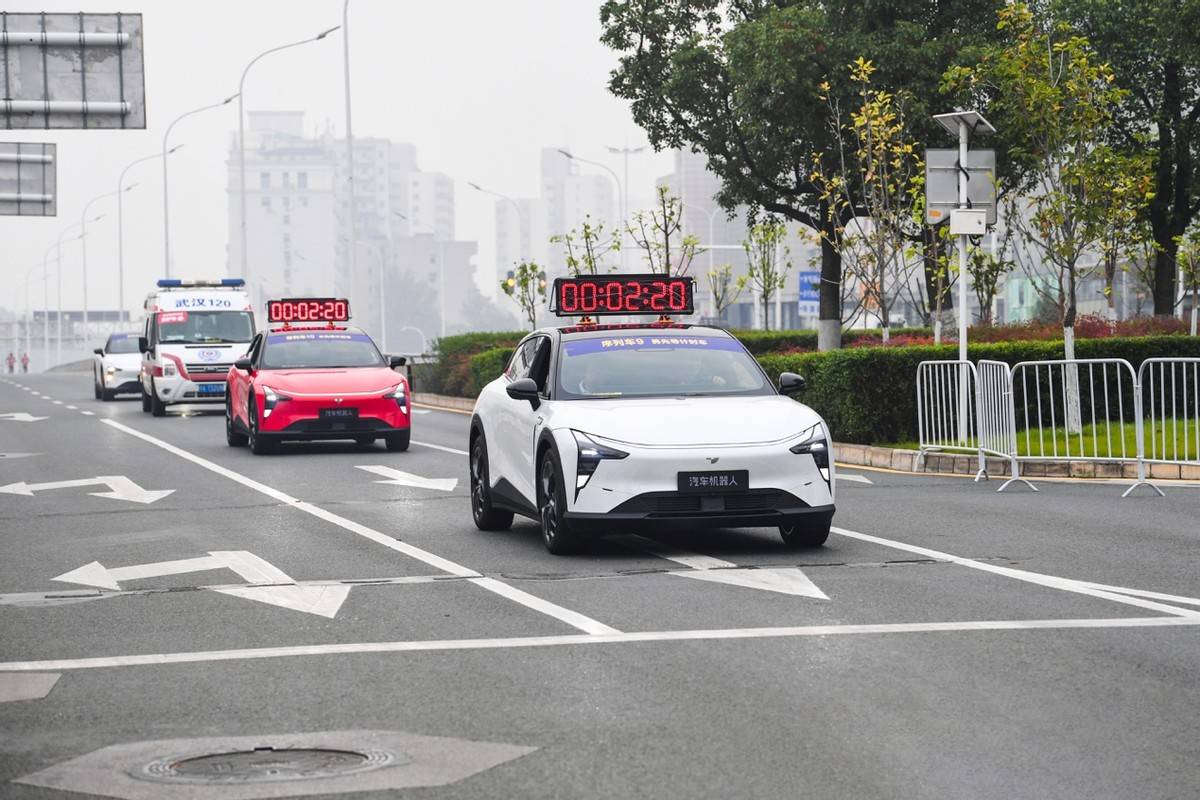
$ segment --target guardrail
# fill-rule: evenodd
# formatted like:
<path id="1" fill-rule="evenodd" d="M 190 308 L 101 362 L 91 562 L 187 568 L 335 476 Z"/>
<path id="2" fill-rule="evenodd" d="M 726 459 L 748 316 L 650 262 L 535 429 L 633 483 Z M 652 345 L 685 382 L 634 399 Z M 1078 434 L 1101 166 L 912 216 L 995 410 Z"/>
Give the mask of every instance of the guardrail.
<path id="1" fill-rule="evenodd" d="M 976 480 L 987 479 L 986 456 L 1007 460 L 1011 473 L 998 492 L 1019 481 L 1038 491 L 1020 472 L 1020 464 L 1031 461 L 1056 462 L 1135 463 L 1137 480 L 1121 495 L 1125 497 L 1144 484 L 1162 496 L 1162 491 L 1147 480 L 1148 463 L 1200 466 L 1200 358 L 1155 358 L 1144 361 L 1137 370 L 1125 359 L 1081 359 L 1020 362 L 1010 367 L 1002 362 L 926 361 L 917 366 L 917 396 L 920 460 L 926 453 L 947 450 L 977 452 L 981 461 Z"/>

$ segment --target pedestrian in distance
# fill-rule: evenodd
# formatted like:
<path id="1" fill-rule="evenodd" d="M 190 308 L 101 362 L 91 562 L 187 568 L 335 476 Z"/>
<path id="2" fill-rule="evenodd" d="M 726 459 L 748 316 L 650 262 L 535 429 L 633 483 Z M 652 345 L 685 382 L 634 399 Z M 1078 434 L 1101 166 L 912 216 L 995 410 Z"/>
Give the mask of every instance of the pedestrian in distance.
<path id="1" fill-rule="evenodd" d="M 26 351 L 21 357 L 22 373 L 28 373 L 29 369 L 30 359 L 29 355 Z"/>
<path id="2" fill-rule="evenodd" d="M 13 374 L 15 371 L 15 367 L 16 359 L 14 353 L 10 351 L 10 352 L 7 356 L 6 362 L 7 364 L 7 370 L 9 374 Z"/>

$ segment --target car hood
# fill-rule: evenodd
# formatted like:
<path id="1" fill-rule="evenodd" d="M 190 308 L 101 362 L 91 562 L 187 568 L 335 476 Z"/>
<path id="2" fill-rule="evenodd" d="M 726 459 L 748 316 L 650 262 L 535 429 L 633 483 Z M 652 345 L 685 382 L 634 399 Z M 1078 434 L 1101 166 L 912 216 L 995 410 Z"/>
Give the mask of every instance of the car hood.
<path id="1" fill-rule="evenodd" d="M 383 392 L 395 386 L 403 380 L 402 376 L 387 367 L 366 367 L 362 368 L 288 370 L 265 370 L 259 373 L 259 383 L 279 391 L 300 395 L 317 393 L 322 395 Z"/>
<path id="2" fill-rule="evenodd" d="M 140 369 L 141 361 L 142 358 L 141 353 L 124 353 L 114 354 L 110 353 L 102 356 L 102 362 L 105 367 L 115 367 L 120 370 L 125 371 L 136 371 Z"/>
<path id="3" fill-rule="evenodd" d="M 704 397 L 558 401 L 553 420 L 554 428 L 567 427 L 602 438 L 629 444 L 655 446 L 748 445 L 782 441 L 794 437 L 821 421 L 820 416 L 810 408 L 784 395 L 726 398 Z"/>

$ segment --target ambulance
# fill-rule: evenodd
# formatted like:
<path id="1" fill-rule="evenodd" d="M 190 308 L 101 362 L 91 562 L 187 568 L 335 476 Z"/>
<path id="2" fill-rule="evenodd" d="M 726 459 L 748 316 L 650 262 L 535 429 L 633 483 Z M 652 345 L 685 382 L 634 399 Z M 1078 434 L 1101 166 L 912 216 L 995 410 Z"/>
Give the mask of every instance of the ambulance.
<path id="1" fill-rule="evenodd" d="M 227 278 L 216 281 L 185 281 L 177 279 L 162 279 L 146 298 L 144 326 L 138 343 L 142 354 L 140 377 L 143 411 L 158 417 L 164 416 L 168 406 L 175 404 L 225 403 L 226 375 L 234 361 L 245 354 L 256 333 L 253 309 L 242 278 Z"/>

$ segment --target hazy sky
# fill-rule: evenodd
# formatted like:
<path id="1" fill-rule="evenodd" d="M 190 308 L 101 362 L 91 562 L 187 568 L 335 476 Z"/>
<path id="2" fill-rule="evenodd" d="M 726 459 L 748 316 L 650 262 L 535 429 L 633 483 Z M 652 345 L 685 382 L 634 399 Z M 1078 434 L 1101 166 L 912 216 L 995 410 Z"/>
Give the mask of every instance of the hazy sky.
<path id="1" fill-rule="evenodd" d="M 458 237 L 479 242 L 476 264 L 490 277 L 493 264 L 493 199 L 467 187 L 467 180 L 517 197 L 538 193 L 540 147 L 568 145 L 578 155 L 605 162 L 621 173 L 620 158 L 607 154 L 606 145 L 646 144 L 625 103 L 610 97 L 605 84 L 616 57 L 599 43 L 598 0 L 350 0 L 354 134 L 415 143 L 421 169 L 445 172 L 457 181 Z M 206 0 L 202 2 L 151 0 L 130 4 L 73 0 L 69 8 L 19 2 L 5 6 L 11 12 L 141 12 L 144 16 L 148 124 L 145 131 L 0 131 L 0 141 L 49 141 L 59 143 L 58 217 L 0 217 L 0 262 L 6 291 L 21 291 L 26 270 L 36 264 L 65 227 L 78 221 L 88 199 L 115 190 L 119 173 L 131 160 L 159 151 L 165 127 L 181 113 L 233 94 L 247 61 L 269 47 L 304 38 L 341 23 L 341 0 Z M 185 146 L 171 157 L 171 243 L 177 275 L 199 278 L 224 274 L 227 226 L 226 159 L 231 133 L 236 130 L 236 103 L 189 118 L 175 127 L 171 141 Z M 254 66 L 246 82 L 246 109 L 304 110 L 310 132 L 331 124 L 340 136 L 344 129 L 342 33 L 268 57 Z M 162 177 L 157 162 L 133 166 L 126 181 L 140 184 L 125 196 L 126 303 L 136 308 L 162 267 Z M 116 306 L 116 203 L 110 198 L 94 204 L 92 214 L 108 214 L 88 231 L 89 297 L 92 308 Z M 656 177 L 671 171 L 671 156 L 647 151 L 630 162 L 630 209 L 648 206 Z M 82 302 L 78 241 L 64 248 L 64 308 L 79 308 Z M 34 271 L 34 306 L 41 304 L 40 268 Z M 0 299 L 0 306 L 23 309 L 23 297 Z"/>

